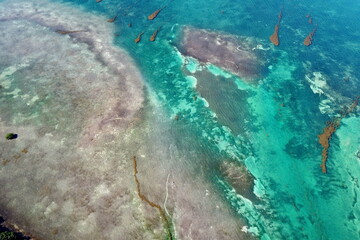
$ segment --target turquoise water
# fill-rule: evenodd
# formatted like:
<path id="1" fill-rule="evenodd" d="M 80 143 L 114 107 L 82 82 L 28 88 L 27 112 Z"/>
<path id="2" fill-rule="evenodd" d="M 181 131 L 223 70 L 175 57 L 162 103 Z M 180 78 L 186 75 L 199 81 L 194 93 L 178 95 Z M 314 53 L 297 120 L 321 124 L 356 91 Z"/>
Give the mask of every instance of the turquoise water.
<path id="1" fill-rule="evenodd" d="M 245 162 L 264 189 L 260 196 L 266 203 L 247 208 L 243 200 L 223 184 L 216 183 L 216 176 L 209 174 L 209 178 L 223 190 L 229 202 L 241 216 L 245 216 L 251 225 L 258 228 L 260 236 L 276 239 L 359 239 L 359 230 L 358 188 L 356 184 L 359 168 L 359 160 L 354 153 L 359 146 L 357 134 L 360 124 L 350 123 L 347 127 L 353 130 L 348 146 L 341 145 L 342 140 L 341 129 L 332 140 L 327 175 L 322 174 L 319 167 L 321 149 L 316 136 L 321 133 L 325 123 L 332 117 L 321 113 L 318 107 L 323 96 L 314 95 L 304 78 L 305 73 L 319 70 L 328 76 L 328 85 L 341 96 L 353 99 L 359 94 L 359 72 L 355 69 L 359 64 L 359 45 L 355 42 L 360 36 L 357 12 L 359 5 L 335 1 L 324 4 L 319 2 L 301 2 L 285 1 L 280 4 L 269 1 L 234 2 L 218 1 L 201 1 L 182 3 L 174 1 L 159 17 L 159 21 L 168 20 L 168 15 L 175 14 L 174 20 L 166 25 L 159 34 L 159 40 L 153 44 L 143 43 L 137 46 L 132 43 L 134 29 L 140 31 L 143 27 L 119 30 L 125 34 L 116 41 L 128 49 L 138 62 L 150 85 L 169 109 L 170 115 L 180 112 L 189 128 L 194 128 L 193 133 L 197 141 L 204 142 L 208 148 L 217 148 L 225 154 Z M 247 86 L 240 88 L 237 96 L 227 92 L 238 104 L 247 108 L 234 125 L 244 125 L 242 134 L 238 136 L 227 129 L 221 129 L 219 123 L 222 118 L 231 118 L 231 116 L 218 116 L 219 121 L 211 117 L 211 112 L 217 110 L 197 102 L 192 104 L 191 96 L 198 94 L 186 77 L 179 70 L 180 60 L 176 52 L 168 41 L 173 39 L 178 25 L 171 29 L 172 24 L 187 25 L 203 28 L 219 30 L 238 35 L 253 36 L 262 40 L 266 46 L 280 7 L 283 7 L 283 17 L 280 29 L 280 48 L 271 48 L 270 56 L 276 58 L 271 64 L 271 70 L 258 86 Z M 314 28 L 308 24 L 305 17 L 309 12 L 319 26 L 314 39 L 314 44 L 308 48 L 302 45 L 303 38 Z M 225 105 L 229 102 L 226 96 L 208 96 Z M 343 80 L 347 68 L 351 68 L 351 85 Z M 354 166 L 345 167 L 342 163 L 345 158 L 353 162 Z M 145 3 L 140 6 L 150 10 L 155 9 Z M 242 81 L 230 76 L 228 81 Z M 214 145 L 209 139 L 220 139 Z M 340 105 L 329 106 L 339 111 Z M 309 61 L 312 66 L 303 66 Z M 217 114 L 227 114 L 218 110 Z M 194 139 L 192 135 L 183 137 Z M 235 108 L 233 112 L 240 114 Z"/>
<path id="2" fill-rule="evenodd" d="M 207 158 L 189 159 L 189 169 L 202 168 L 205 178 L 231 208 L 236 216 L 246 222 L 247 229 L 260 239 L 340 239 L 347 240 L 360 239 L 360 218 L 359 193 L 360 159 L 357 155 L 360 150 L 360 133 L 359 107 L 343 120 L 340 127 L 331 139 L 327 165 L 328 173 L 323 175 L 320 166 L 322 149 L 317 137 L 322 131 L 328 121 L 340 114 L 343 107 L 349 106 L 360 93 L 360 35 L 359 2 L 337 1 L 226 1 L 213 0 L 183 1 L 126 1 L 104 0 L 100 3 L 82 0 L 78 1 L 62 1 L 75 8 L 79 5 L 87 11 L 111 18 L 118 14 L 115 22 L 116 32 L 114 44 L 127 50 L 134 59 L 145 80 L 146 89 L 164 111 L 168 119 L 179 118 L 173 125 L 173 136 L 182 151 L 194 151 Z M 190 26 L 228 34 L 250 37 L 258 44 L 263 44 L 267 69 L 256 83 L 250 83 L 211 64 L 204 67 L 195 59 L 181 55 L 178 49 L 182 26 Z M 224 160 L 243 163 L 255 179 L 254 195 L 240 195 L 222 173 L 219 167 Z M 272 33 L 281 9 L 283 13 L 279 32 L 280 46 L 274 47 L 268 39 Z M 302 43 L 307 34 L 313 30 L 315 24 L 319 24 L 312 45 L 306 48 Z M 320 72 L 326 81 L 326 85 L 316 86 L 311 81 L 314 72 Z M 146 19 L 149 14 L 166 5 L 153 22 Z M 156 42 L 148 42 L 149 36 L 160 27 Z M 144 31 L 141 43 L 135 44 L 134 39 Z M 313 16 L 312 26 L 307 21 L 306 14 Z M 321 95 L 313 90 L 317 87 L 321 90 Z"/>

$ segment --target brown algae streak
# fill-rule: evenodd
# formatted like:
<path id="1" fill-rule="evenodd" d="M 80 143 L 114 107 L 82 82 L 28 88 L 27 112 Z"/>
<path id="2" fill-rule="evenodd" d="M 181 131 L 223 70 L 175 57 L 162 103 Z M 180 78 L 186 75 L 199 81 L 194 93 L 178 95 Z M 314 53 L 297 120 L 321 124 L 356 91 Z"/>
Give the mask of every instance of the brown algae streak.
<path id="1" fill-rule="evenodd" d="M 150 15 L 148 16 L 148 20 L 152 20 L 156 18 L 159 13 L 165 8 L 165 6 L 162 8 L 157 10 Z"/>
<path id="2" fill-rule="evenodd" d="M 141 38 L 144 33 L 143 31 L 142 33 L 140 33 L 136 39 L 134 41 L 135 43 L 139 43 L 141 40 Z"/>
<path id="3" fill-rule="evenodd" d="M 72 31 L 60 30 L 56 30 L 56 33 L 63 34 L 63 35 L 75 33 L 82 32 L 86 32 L 83 30 L 78 30 Z"/>
<path id="4" fill-rule="evenodd" d="M 169 239 L 172 240 L 174 239 L 171 232 L 171 226 L 168 219 L 167 218 L 165 212 L 161 207 L 161 206 L 147 199 L 147 197 L 143 194 L 141 192 L 140 183 L 137 177 L 137 172 L 138 174 L 137 167 L 137 163 L 136 156 L 133 156 L 133 162 L 134 172 L 134 176 L 137 188 L 137 192 L 140 199 L 150 205 L 151 207 L 156 208 L 157 208 L 159 212 L 161 217 L 163 218 Z"/>
<path id="5" fill-rule="evenodd" d="M 323 148 L 322 153 L 322 162 L 320 165 L 321 168 L 323 173 L 327 173 L 326 163 L 328 158 L 328 150 L 330 146 L 329 142 L 332 136 L 336 130 L 339 126 L 340 125 L 340 121 L 330 121 L 324 129 L 322 134 L 318 135 L 319 141 Z"/>
<path id="6" fill-rule="evenodd" d="M 328 159 L 328 150 L 330 146 L 330 140 L 332 136 L 341 124 L 341 120 L 347 115 L 354 110 L 354 109 L 358 104 L 358 103 L 360 96 L 358 96 L 349 108 L 339 117 L 327 123 L 326 127 L 323 129 L 323 133 L 319 135 L 318 134 L 319 142 L 323 148 L 322 151 L 322 162 L 320 165 L 321 168 L 323 173 L 327 173 L 326 163 Z"/>
<path id="7" fill-rule="evenodd" d="M 311 45 L 312 44 L 312 40 L 313 36 L 315 33 L 317 29 L 317 25 L 311 33 L 309 33 L 309 34 L 304 40 L 304 45 L 307 46 Z"/>
<path id="8" fill-rule="evenodd" d="M 151 36 L 149 40 L 151 41 L 155 41 L 156 39 L 156 37 L 160 29 L 159 27 Z"/>
<path id="9" fill-rule="evenodd" d="M 279 26 L 282 16 L 282 12 L 281 10 L 278 16 L 278 21 L 276 25 L 275 26 L 273 34 L 270 37 L 270 41 L 276 46 L 280 45 L 279 44 L 279 38 L 278 36 Z"/>
<path id="10" fill-rule="evenodd" d="M 117 15 L 115 16 L 114 17 L 107 20 L 107 22 L 111 23 L 115 22 L 116 18 L 117 20 Z"/>

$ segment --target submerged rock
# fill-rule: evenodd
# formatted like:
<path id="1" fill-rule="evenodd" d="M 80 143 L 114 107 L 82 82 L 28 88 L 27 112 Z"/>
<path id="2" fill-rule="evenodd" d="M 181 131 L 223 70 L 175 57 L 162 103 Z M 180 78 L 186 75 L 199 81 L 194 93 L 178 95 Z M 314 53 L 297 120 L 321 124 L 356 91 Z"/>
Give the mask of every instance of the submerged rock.
<path id="1" fill-rule="evenodd" d="M 180 51 L 184 54 L 195 58 L 204 63 L 211 63 L 227 70 L 245 80 L 252 80 L 260 78 L 264 63 L 257 52 L 252 49 L 257 49 L 255 46 L 257 45 L 248 38 L 242 37 L 211 31 L 189 27 L 184 27 L 183 32 L 182 40 L 180 44 Z"/>
<path id="2" fill-rule="evenodd" d="M 12 140 L 17 138 L 18 136 L 18 135 L 13 133 L 9 133 L 7 134 L 6 134 L 5 138 L 8 140 Z"/>

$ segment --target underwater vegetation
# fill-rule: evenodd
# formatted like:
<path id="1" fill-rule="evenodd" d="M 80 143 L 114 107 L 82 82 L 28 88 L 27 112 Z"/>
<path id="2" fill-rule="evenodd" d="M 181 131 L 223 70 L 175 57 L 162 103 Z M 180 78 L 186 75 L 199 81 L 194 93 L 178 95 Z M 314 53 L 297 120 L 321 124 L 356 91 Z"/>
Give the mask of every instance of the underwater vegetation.
<path id="1" fill-rule="evenodd" d="M 4 227 L 3 225 L 6 225 L 4 224 L 4 220 L 0 215 L 0 240 L 29 240 L 30 238 L 31 237 L 25 236 L 20 232 L 11 230 L 9 227 L 9 226 Z"/>
<path id="2" fill-rule="evenodd" d="M 166 7 L 165 6 L 162 8 L 157 10 L 148 16 L 148 20 L 152 20 L 155 19 L 160 12 L 160 11 L 164 10 L 162 9 Z"/>
<path id="3" fill-rule="evenodd" d="M 134 41 L 135 43 L 139 43 L 141 40 L 141 38 L 144 33 L 145 32 L 141 32 L 138 36 Z"/>
<path id="4" fill-rule="evenodd" d="M 15 240 L 17 239 L 15 234 L 13 232 L 9 232 L 5 231 L 6 232 L 0 232 L 0 240 Z"/>
<path id="5" fill-rule="evenodd" d="M 159 27 L 157 30 L 156 28 L 156 30 L 151 36 L 149 40 L 151 41 L 155 41 L 157 35 L 160 29 Z"/>
<path id="6" fill-rule="evenodd" d="M 313 40 L 313 36 L 315 33 L 317 29 L 317 25 L 313 30 L 313 31 L 308 34 L 310 35 L 306 35 L 308 36 L 304 39 L 304 45 L 307 46 L 311 45 Z"/>
<path id="7" fill-rule="evenodd" d="M 318 135 L 319 141 L 319 142 L 323 148 L 322 153 L 322 162 L 320 165 L 323 173 L 327 173 L 326 163 L 328 159 L 328 152 L 330 145 L 330 141 L 332 136 L 335 132 L 340 126 L 341 124 L 341 120 L 354 110 L 355 108 L 358 104 L 360 96 L 358 96 L 354 101 L 341 115 L 341 116 L 329 121 L 324 129 L 322 134 Z"/>
<path id="8" fill-rule="evenodd" d="M 275 26 L 273 34 L 269 38 L 272 43 L 276 46 L 277 46 L 280 44 L 279 37 L 279 33 L 280 23 L 282 16 L 282 10 L 281 10 L 278 16 L 278 21 L 276 25 Z M 312 32 L 310 32 L 304 40 L 303 43 L 306 46 L 310 46 L 312 43 L 313 37 L 317 29 L 317 24 L 316 26 Z M 309 14 L 305 17 L 308 18 L 308 23 L 311 24 L 313 23 L 313 19 Z"/>
<path id="9" fill-rule="evenodd" d="M 151 206 L 152 207 L 157 209 L 158 210 L 161 217 L 164 222 L 165 228 L 167 232 L 167 235 L 169 240 L 173 240 L 174 238 L 173 236 L 170 222 L 163 208 L 159 205 L 151 201 L 141 192 L 141 188 L 140 183 L 137 176 L 138 171 L 137 170 L 137 163 L 136 156 L 133 156 L 133 160 L 134 176 L 137 188 L 137 192 L 140 199 Z"/>
<path id="10" fill-rule="evenodd" d="M 278 35 L 280 22 L 282 17 L 282 12 L 281 10 L 278 16 L 278 21 L 276 25 L 275 26 L 274 32 L 270 37 L 270 41 L 276 46 L 280 45 L 279 44 L 279 37 Z"/>

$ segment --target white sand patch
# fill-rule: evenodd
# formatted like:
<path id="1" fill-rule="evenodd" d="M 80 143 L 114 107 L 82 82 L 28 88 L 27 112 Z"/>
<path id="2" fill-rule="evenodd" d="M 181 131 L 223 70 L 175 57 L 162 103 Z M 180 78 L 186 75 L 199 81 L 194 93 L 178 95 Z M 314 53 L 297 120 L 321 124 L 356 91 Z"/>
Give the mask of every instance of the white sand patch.
<path id="1" fill-rule="evenodd" d="M 327 84 L 328 78 L 324 73 L 320 72 L 313 72 L 313 73 L 305 75 L 305 78 L 308 83 L 310 88 L 314 94 L 318 94 L 321 100 L 319 105 L 319 109 L 322 114 L 326 114 L 332 117 L 338 115 L 340 111 L 339 107 L 345 106 L 347 104 L 351 103 L 353 100 L 343 96 L 334 90 Z"/>
<path id="2" fill-rule="evenodd" d="M 327 87 L 326 81 L 324 76 L 319 72 L 314 72 L 313 74 L 313 78 L 308 77 L 310 76 L 305 75 L 305 76 L 307 80 L 310 84 L 310 87 L 312 91 L 316 94 L 324 94 L 324 90 L 323 89 Z"/>
<path id="3" fill-rule="evenodd" d="M 105 17 L 92 15 L 62 4 L 40 0 L 38 1 L 6 1 L 0 3 L 0 31 L 2 35 L 0 42 L 0 71 L 1 99 L 0 138 L 0 214 L 10 222 L 16 223 L 27 232 L 40 239 L 119 239 L 111 236 L 113 231 L 121 232 L 126 239 L 135 239 L 130 237 L 134 232 L 145 233 L 141 222 L 134 219 L 139 213 L 131 205 L 133 180 L 128 168 L 129 152 L 133 151 L 128 146 L 128 129 L 136 119 L 143 106 L 143 83 L 140 73 L 127 53 L 112 44 L 114 33 L 113 25 L 107 23 Z M 10 142 L 3 137 L 10 132 L 17 133 L 19 138 Z M 75 30 L 84 30 L 84 32 L 61 35 L 56 30 L 70 31 Z M 126 227 L 122 222 L 132 222 Z M 127 206 L 126 211 L 119 206 Z"/>

